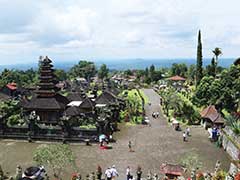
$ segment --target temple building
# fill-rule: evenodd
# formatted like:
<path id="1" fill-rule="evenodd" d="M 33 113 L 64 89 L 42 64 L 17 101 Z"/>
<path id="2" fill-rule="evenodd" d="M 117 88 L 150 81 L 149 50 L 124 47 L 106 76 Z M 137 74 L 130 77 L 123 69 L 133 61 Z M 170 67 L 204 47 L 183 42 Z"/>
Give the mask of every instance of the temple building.
<path id="1" fill-rule="evenodd" d="M 25 111 L 30 112 L 35 111 L 37 116 L 39 116 L 39 122 L 49 124 L 57 124 L 69 101 L 66 97 L 63 96 L 58 93 L 57 92 L 55 77 L 52 62 L 48 57 L 47 57 L 40 62 L 40 72 L 38 88 L 35 92 L 36 93 L 29 102 L 24 105 L 24 107 Z"/>
<path id="2" fill-rule="evenodd" d="M 205 128 L 206 129 L 210 127 L 215 127 L 213 126 L 219 127 L 223 127 L 224 125 L 224 120 L 220 113 L 217 111 L 214 105 L 209 105 L 209 106 L 202 110 L 200 113 L 202 120 L 202 122 Z"/>

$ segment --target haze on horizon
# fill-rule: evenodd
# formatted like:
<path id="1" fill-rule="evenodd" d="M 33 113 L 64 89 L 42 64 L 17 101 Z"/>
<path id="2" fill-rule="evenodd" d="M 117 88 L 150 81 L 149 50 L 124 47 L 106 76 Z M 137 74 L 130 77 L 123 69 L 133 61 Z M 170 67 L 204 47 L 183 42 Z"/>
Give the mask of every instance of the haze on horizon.
<path id="1" fill-rule="evenodd" d="M 221 0 L 157 0 L 153 1 L 145 0 L 113 0 L 105 1 L 93 0 L 89 1 L 81 0 L 71 0 L 65 1 L 53 0 L 49 1 L 17 0 L 13 1 L 5 0 L 0 0 L 0 64 L 6 64 L 25 63 L 37 61 L 40 55 L 47 55 L 55 61 L 79 59 L 106 59 L 116 58 L 120 59 L 129 58 L 164 58 L 187 57 L 196 57 L 197 33 L 200 28 L 202 32 L 203 52 L 204 57 L 212 57 L 211 50 L 217 47 L 222 48 L 223 54 L 223 58 L 231 57 L 235 58 L 239 57 L 240 37 L 240 24 L 237 23 L 240 16 L 239 8 L 240 4 L 239 0 L 231 0 L 227 1 Z"/>

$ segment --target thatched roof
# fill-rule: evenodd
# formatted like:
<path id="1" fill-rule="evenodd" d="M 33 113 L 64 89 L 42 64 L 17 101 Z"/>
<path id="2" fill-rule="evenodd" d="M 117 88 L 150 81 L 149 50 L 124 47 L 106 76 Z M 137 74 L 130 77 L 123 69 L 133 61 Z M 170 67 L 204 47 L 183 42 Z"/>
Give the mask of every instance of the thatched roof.
<path id="1" fill-rule="evenodd" d="M 61 110 L 65 109 L 66 106 L 69 102 L 69 100 L 65 97 L 59 94 L 57 94 L 53 97 L 48 97 L 50 98 L 44 97 L 34 96 L 29 102 L 23 105 L 23 106 L 25 109 L 34 110 Z"/>
<path id="2" fill-rule="evenodd" d="M 81 112 L 81 111 L 78 107 L 74 106 L 70 106 L 72 107 L 68 107 L 65 111 L 65 114 L 68 116 L 79 116 Z"/>
<path id="3" fill-rule="evenodd" d="M 83 101 L 84 98 L 83 98 L 81 93 L 79 92 L 72 92 L 68 94 L 67 97 L 69 101 Z"/>
<path id="4" fill-rule="evenodd" d="M 214 105 L 211 105 L 207 107 L 200 112 L 201 117 L 204 118 L 208 119 L 214 123 L 224 123 L 223 117 L 222 119 L 220 112 L 219 114 L 218 111 L 216 109 Z"/>
<path id="5" fill-rule="evenodd" d="M 83 101 L 80 106 L 80 108 L 87 109 L 92 108 L 93 109 L 95 104 L 90 98 L 86 97 Z"/>
<path id="6" fill-rule="evenodd" d="M 116 96 L 120 93 L 120 90 L 116 88 L 113 88 L 113 87 L 109 89 L 110 92 Z"/>
<path id="7" fill-rule="evenodd" d="M 96 98 L 95 103 L 98 104 L 105 104 L 110 105 L 108 104 L 116 103 L 118 102 L 118 98 L 112 93 L 108 91 L 104 91 L 101 95 Z"/>

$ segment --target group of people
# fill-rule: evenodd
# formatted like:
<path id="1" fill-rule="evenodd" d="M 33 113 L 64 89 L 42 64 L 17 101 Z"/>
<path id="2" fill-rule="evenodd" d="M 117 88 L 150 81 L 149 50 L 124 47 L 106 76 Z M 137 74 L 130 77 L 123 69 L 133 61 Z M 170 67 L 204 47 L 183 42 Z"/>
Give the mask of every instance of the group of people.
<path id="1" fill-rule="evenodd" d="M 106 179 L 109 180 L 115 180 L 117 176 L 118 178 L 119 174 L 114 164 L 112 167 L 108 167 L 108 168 L 105 172 Z"/>
<path id="2" fill-rule="evenodd" d="M 103 179 L 110 180 L 116 180 L 119 175 L 118 171 L 117 170 L 115 165 L 112 165 L 112 167 L 108 167 L 105 172 L 104 175 L 105 178 Z M 95 172 L 91 172 L 93 173 L 87 175 L 85 179 L 88 180 L 102 180 L 103 176 L 102 169 L 99 165 L 97 168 L 96 174 Z M 133 180 L 134 178 L 131 171 L 130 166 L 127 166 L 126 171 L 126 179 L 129 180 Z M 136 176 L 135 180 L 141 180 L 142 172 L 141 167 L 139 166 L 137 167 Z M 75 174 L 72 176 L 72 180 L 82 180 L 81 174 L 77 173 L 79 174 Z"/>
<path id="3" fill-rule="evenodd" d="M 153 112 L 152 115 L 152 117 L 156 119 L 157 118 L 159 117 L 159 112 Z"/>
<path id="4" fill-rule="evenodd" d="M 115 180 L 119 175 L 118 170 L 117 172 L 116 168 L 114 164 L 113 166 L 108 168 L 105 172 L 105 176 L 107 180 Z M 128 180 L 132 180 L 134 179 L 134 175 L 133 177 L 130 166 L 127 166 L 126 171 L 126 179 Z M 142 172 L 142 170 L 140 166 L 137 167 L 136 176 L 136 180 L 141 180 Z"/>
<path id="5" fill-rule="evenodd" d="M 107 168 L 104 174 L 102 173 L 102 169 L 99 165 L 97 168 L 96 173 L 94 172 L 91 173 L 86 175 L 86 178 L 82 178 L 80 174 L 74 174 L 72 178 L 72 180 L 96 180 L 104 180 L 102 179 L 109 180 L 116 180 L 119 176 L 119 174 L 117 170 L 115 165 L 112 166 Z M 135 175 L 134 175 L 130 166 L 127 166 L 125 176 L 126 174 L 126 180 L 141 180 L 142 178 L 142 170 L 141 166 L 138 166 L 136 170 Z M 158 175 L 157 174 L 153 174 L 150 170 L 147 175 L 147 180 L 158 180 L 160 179 Z"/>
<path id="6" fill-rule="evenodd" d="M 183 141 L 186 142 L 187 141 L 187 137 L 191 136 L 190 135 L 190 127 L 188 127 L 187 126 L 186 131 L 183 132 Z"/>

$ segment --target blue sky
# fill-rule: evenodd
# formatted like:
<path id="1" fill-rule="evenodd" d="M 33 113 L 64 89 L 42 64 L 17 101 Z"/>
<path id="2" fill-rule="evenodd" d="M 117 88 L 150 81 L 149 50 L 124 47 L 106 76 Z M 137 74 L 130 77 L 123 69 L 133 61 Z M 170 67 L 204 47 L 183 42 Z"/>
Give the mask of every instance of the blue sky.
<path id="1" fill-rule="evenodd" d="M 197 33 L 198 29 L 202 29 L 203 53 L 204 57 L 212 57 L 211 50 L 217 47 L 221 47 L 223 52 L 223 58 L 230 57 L 234 58 L 239 56 L 240 42 L 240 23 L 238 23 L 240 15 L 239 7 L 240 5 L 240 0 L 155 0 L 153 1 L 147 0 L 59 0 L 0 0 L 0 64 L 6 64 L 25 63 L 37 61 L 40 55 L 47 55 L 56 61 L 83 59 L 106 59 L 116 58 L 120 59 L 129 58 L 163 58 L 192 57 L 196 57 Z"/>

